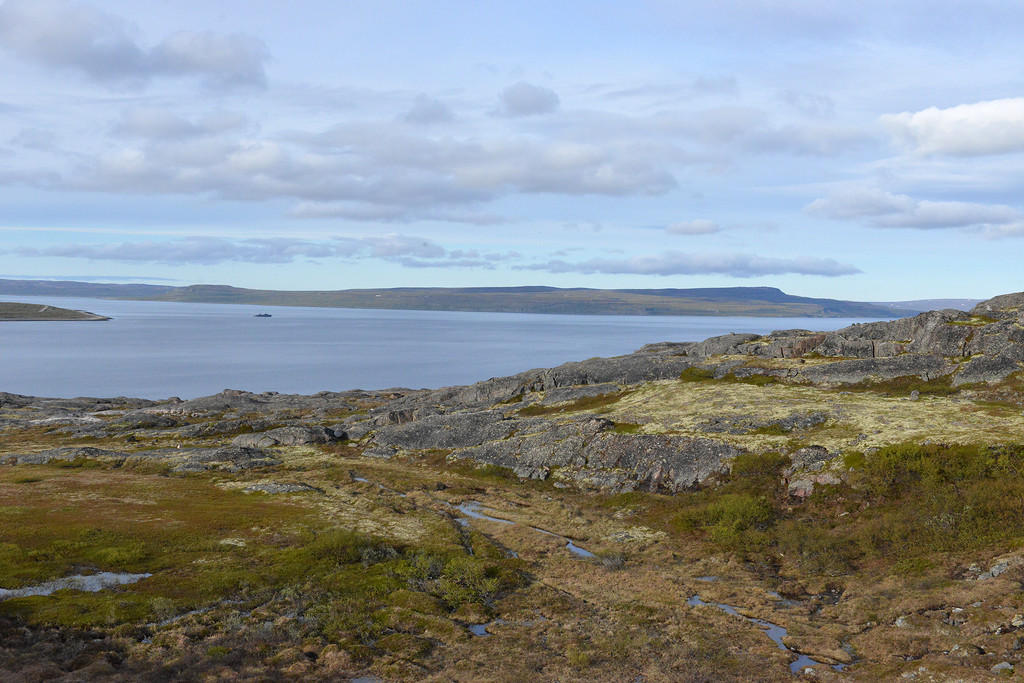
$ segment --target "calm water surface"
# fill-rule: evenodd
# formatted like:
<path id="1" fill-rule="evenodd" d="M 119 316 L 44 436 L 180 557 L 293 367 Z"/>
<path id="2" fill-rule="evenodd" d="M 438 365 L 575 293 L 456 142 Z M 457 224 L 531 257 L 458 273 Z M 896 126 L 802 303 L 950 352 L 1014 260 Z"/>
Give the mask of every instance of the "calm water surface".
<path id="1" fill-rule="evenodd" d="M 323 390 L 436 387 L 467 383 L 574 360 L 629 353 L 650 342 L 693 341 L 731 332 L 764 332 L 790 328 L 833 330 L 864 319 L 595 316 L 370 310 L 120 301 L 49 297 L 19 297 L 9 299 L 86 310 L 114 318 L 106 322 L 0 322 L 0 391 L 39 396 L 128 396 L 149 398 L 192 397 L 214 394 L 226 388 L 308 394 Z M 272 318 L 254 318 L 260 312 L 272 313 Z"/>

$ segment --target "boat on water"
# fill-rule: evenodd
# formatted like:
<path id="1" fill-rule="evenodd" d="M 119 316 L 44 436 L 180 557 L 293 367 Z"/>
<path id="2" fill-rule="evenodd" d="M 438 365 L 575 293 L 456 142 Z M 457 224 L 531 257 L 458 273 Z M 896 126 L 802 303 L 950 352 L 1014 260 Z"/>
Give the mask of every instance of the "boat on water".
<path id="1" fill-rule="evenodd" d="M 262 318 L 268 318 L 272 317 L 272 314 L 266 313 L 259 313 L 261 314 L 257 314 L 253 317 Z"/>

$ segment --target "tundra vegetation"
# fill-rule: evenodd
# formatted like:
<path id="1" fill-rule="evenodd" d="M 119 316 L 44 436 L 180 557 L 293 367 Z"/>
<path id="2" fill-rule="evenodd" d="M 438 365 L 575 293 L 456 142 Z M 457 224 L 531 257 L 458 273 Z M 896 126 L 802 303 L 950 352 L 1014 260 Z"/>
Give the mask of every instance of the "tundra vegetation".
<path id="1" fill-rule="evenodd" d="M 791 680 L 794 675 L 826 680 L 993 680 L 1024 667 L 1024 379 L 1000 360 L 1000 377 L 980 377 L 976 366 L 1014 351 L 994 342 L 965 358 L 963 340 L 1007 333 L 1006 316 L 933 322 L 926 315 L 915 328 L 899 321 L 872 345 L 872 357 L 856 356 L 866 325 L 797 349 L 812 334 L 742 335 L 690 345 L 656 345 L 620 359 L 600 359 L 437 391 L 342 392 L 303 397 L 229 391 L 195 400 L 40 399 L 0 393 L 0 588 L 13 592 L 70 576 L 109 572 L 149 576 L 94 592 L 67 588 L 46 595 L 0 592 L 0 675 L 5 680 L 344 680 L 367 675 L 387 681 L 658 681 Z M 954 335 L 961 355 L 902 350 L 877 356 L 884 343 L 917 344 L 921 334 Z M 784 651 L 748 616 L 785 627 Z M 799 652 L 813 658 L 812 671 L 789 668 Z"/>

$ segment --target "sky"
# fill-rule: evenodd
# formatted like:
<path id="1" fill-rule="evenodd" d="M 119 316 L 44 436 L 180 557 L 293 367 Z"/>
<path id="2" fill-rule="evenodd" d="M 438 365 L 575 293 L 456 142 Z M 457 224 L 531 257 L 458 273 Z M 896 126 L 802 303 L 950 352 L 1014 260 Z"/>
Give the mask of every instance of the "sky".
<path id="1" fill-rule="evenodd" d="M 773 286 L 793 294 L 868 301 L 987 297 L 1024 289 L 1024 5 L 1018 0 L 710 0 L 547 0 L 541 1 L 266 0 L 6 0 L 0 4 L 0 277 L 233 286 L 293 290 L 418 286 L 547 286 L 610 288 Z"/>

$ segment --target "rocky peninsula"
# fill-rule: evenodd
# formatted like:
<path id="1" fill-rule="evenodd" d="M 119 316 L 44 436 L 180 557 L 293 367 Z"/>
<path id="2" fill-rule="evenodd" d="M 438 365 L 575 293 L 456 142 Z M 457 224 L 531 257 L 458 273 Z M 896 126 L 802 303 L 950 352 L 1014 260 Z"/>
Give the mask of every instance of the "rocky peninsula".
<path id="1" fill-rule="evenodd" d="M 32 304 L 9 302 L 0 302 L 0 321 L 70 321 L 74 320 L 91 321 L 104 321 L 110 318 L 85 311 L 67 309 L 41 304 Z"/>
<path id="2" fill-rule="evenodd" d="M 73 575 L 109 572 L 145 578 L 92 593 L 72 590 L 0 600 L 0 671 L 13 680 L 238 675 L 241 679 L 332 680 L 372 675 L 381 680 L 790 680 L 795 675 L 827 680 L 929 679 L 988 680 L 1024 667 L 1024 551 L 1024 380 L 1024 292 L 986 300 L 969 312 L 945 310 L 826 332 L 791 330 L 652 344 L 624 357 L 591 359 L 443 389 L 323 392 L 310 396 L 230 390 L 200 399 L 48 399 L 0 393 L 0 589 L 23 589 Z M 774 642 L 764 635 L 765 623 L 785 633 Z"/>

